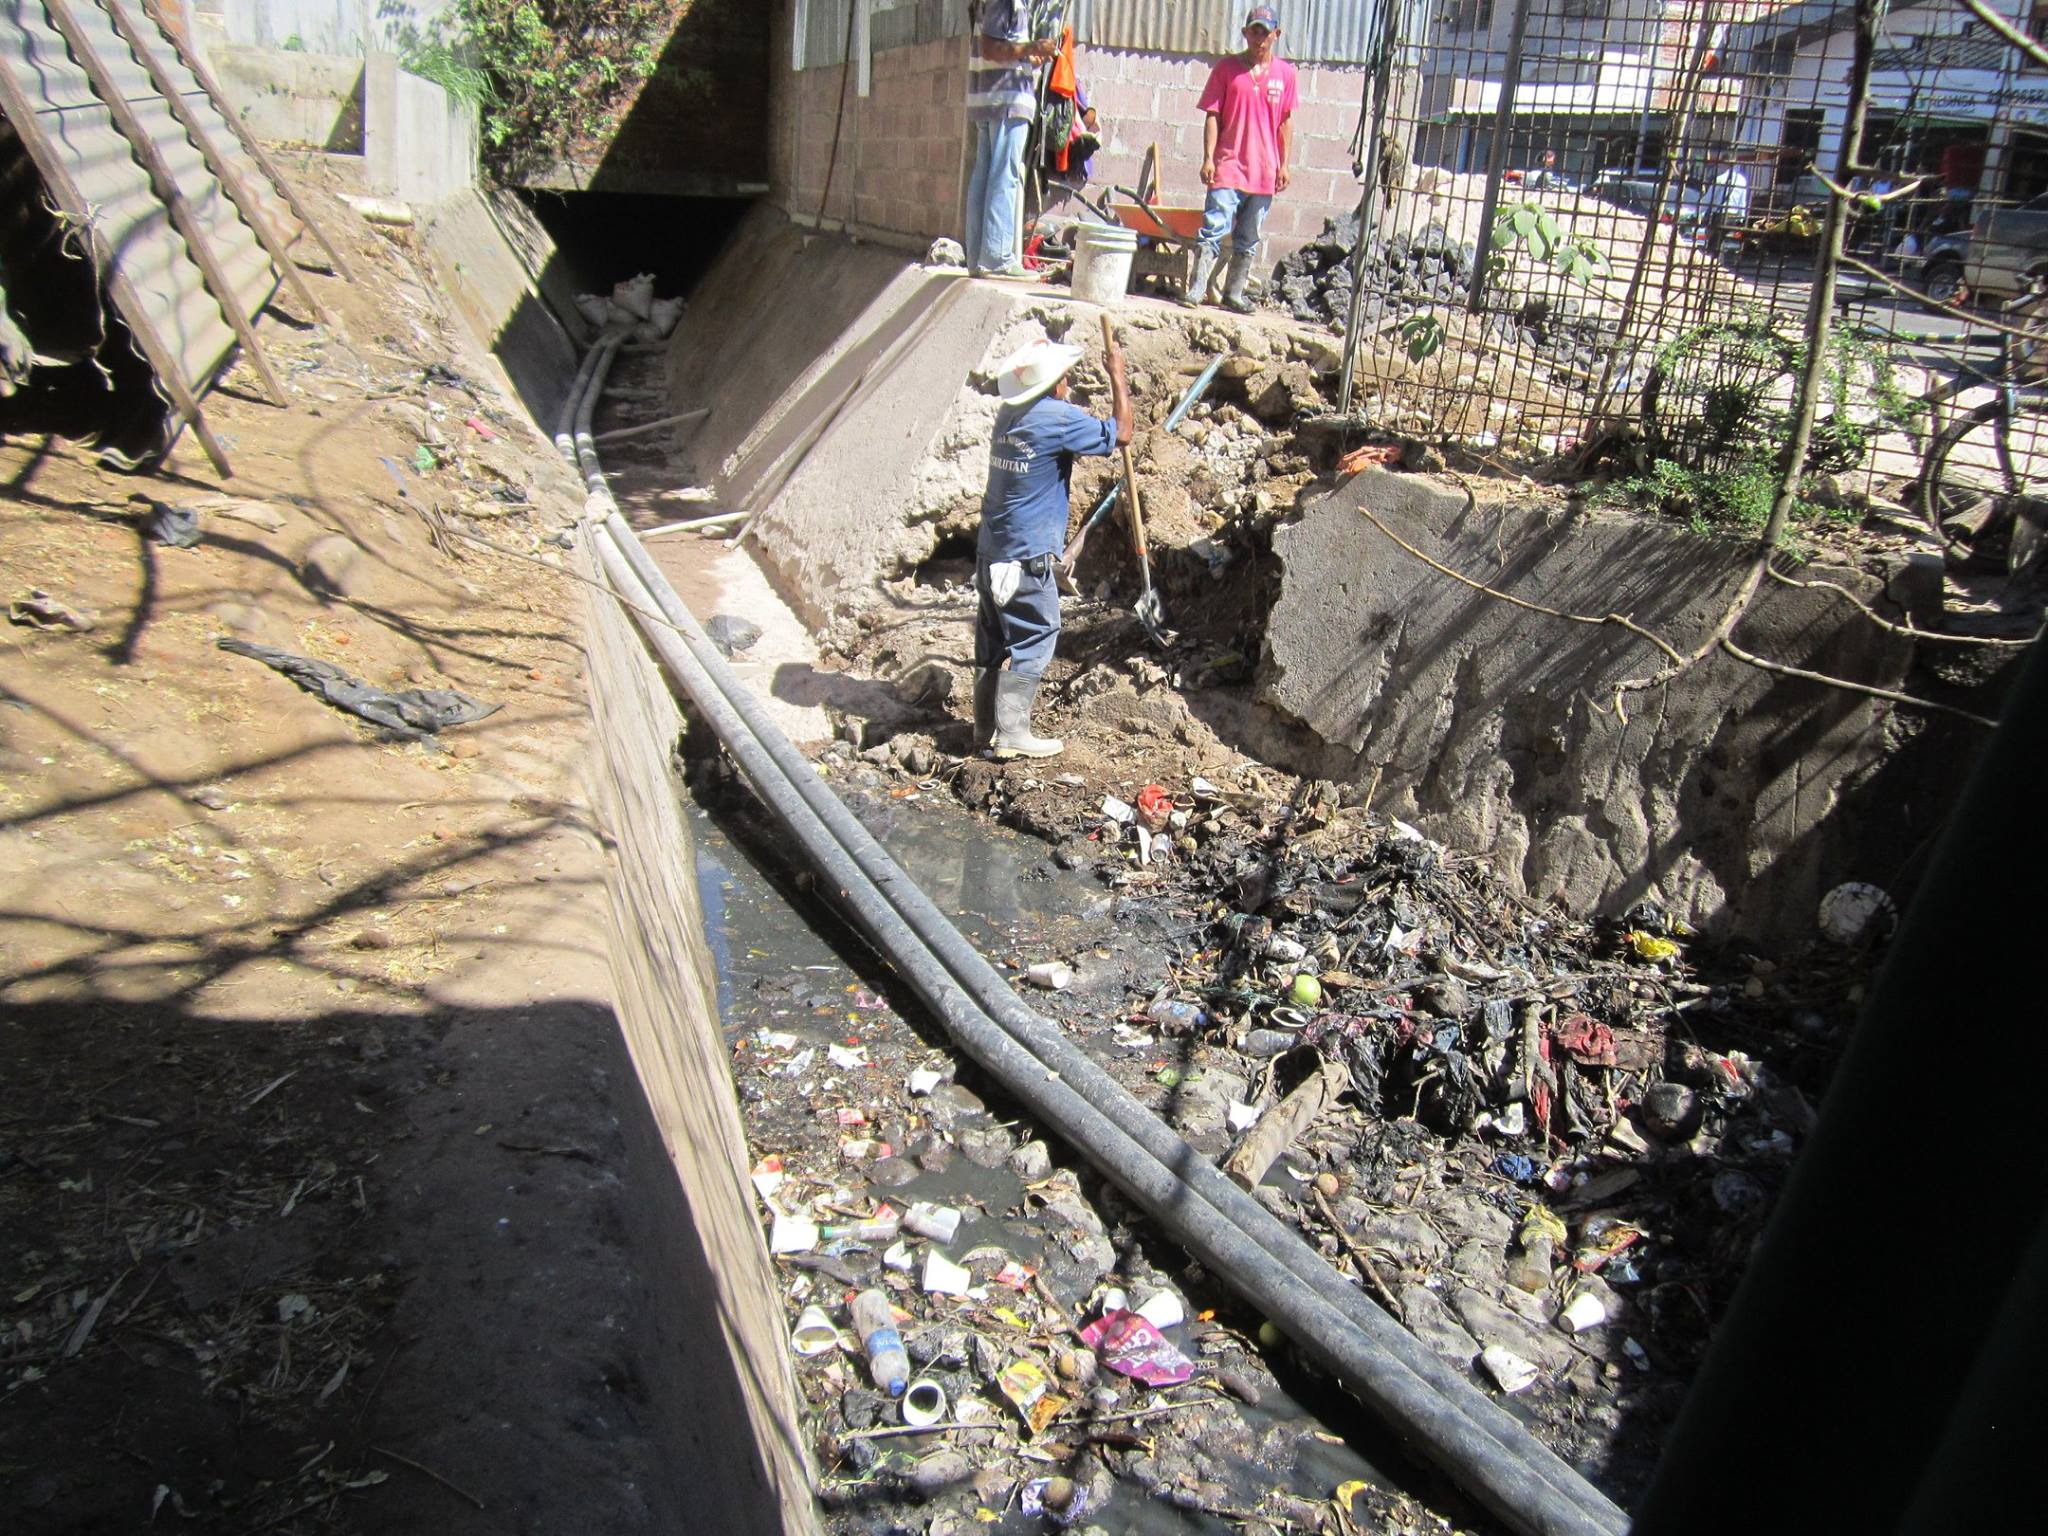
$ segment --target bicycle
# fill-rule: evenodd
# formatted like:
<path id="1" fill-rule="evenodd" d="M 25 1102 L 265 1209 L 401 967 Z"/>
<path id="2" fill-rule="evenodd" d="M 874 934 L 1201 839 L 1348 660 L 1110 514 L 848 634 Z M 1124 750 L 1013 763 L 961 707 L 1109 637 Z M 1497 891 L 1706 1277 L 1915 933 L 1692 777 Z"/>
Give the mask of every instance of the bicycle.
<path id="1" fill-rule="evenodd" d="M 1999 361 L 1991 374 L 1966 367 L 1952 384 L 1928 399 L 1931 406 L 1988 383 L 1994 394 L 1936 431 L 1925 454 L 1919 488 L 1922 514 L 1950 564 L 1975 569 L 2003 569 L 2014 576 L 2029 570 L 2048 544 L 2048 281 L 2038 280 L 1999 312 L 2005 327 L 1995 333 Z M 1972 333 L 1968 341 L 1987 340 L 1986 333 Z"/>

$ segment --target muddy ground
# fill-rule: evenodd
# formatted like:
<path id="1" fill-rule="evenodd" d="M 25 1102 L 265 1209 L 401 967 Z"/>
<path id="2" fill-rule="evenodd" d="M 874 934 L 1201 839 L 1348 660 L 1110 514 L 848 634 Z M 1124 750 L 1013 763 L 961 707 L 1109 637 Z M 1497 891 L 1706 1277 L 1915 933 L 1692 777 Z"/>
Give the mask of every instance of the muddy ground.
<path id="1" fill-rule="evenodd" d="M 239 473 L 223 486 L 188 444 L 160 476 L 120 477 L 66 440 L 12 440 L 0 452 L 0 581 L 10 602 L 38 589 L 92 626 L 13 624 L 0 651 L 0 862 L 8 871 L 0 940 L 0 1496 L 14 1532 L 658 1529 L 664 1473 L 633 1341 L 645 1280 L 628 1235 L 624 1146 L 637 1112 L 609 1008 L 599 859 L 575 784 L 584 720 L 579 590 L 549 575 L 555 533 L 581 504 L 577 487 L 446 313 L 408 233 L 373 230 L 328 195 L 345 162 L 311 161 L 297 173 L 366 280 L 310 279 L 348 327 L 346 342 L 289 317 L 263 333 L 296 398 L 279 410 L 238 367 L 206 403 Z M 379 688 L 459 689 L 495 712 L 430 739 L 372 728 L 216 642 L 225 636 L 329 662 Z M 195 547 L 156 543 L 148 499 L 199 509 Z"/>

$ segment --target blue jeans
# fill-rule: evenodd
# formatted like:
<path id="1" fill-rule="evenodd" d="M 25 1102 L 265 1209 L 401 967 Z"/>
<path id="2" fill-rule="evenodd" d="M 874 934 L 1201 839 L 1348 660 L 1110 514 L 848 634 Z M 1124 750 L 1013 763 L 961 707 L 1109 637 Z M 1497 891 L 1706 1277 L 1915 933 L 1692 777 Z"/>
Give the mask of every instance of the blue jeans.
<path id="1" fill-rule="evenodd" d="M 1020 585 L 1008 604 L 998 606 L 990 589 L 989 560 L 977 555 L 977 583 L 978 605 L 975 635 L 975 665 L 993 671 L 1008 661 L 1011 672 L 1033 677 L 1041 676 L 1053 657 L 1061 629 L 1060 598 L 1052 568 L 1056 555 L 1044 555 L 1025 563 Z"/>
<path id="2" fill-rule="evenodd" d="M 1198 242 L 1203 251 L 1213 254 L 1218 251 L 1226 235 L 1231 235 L 1232 252 L 1248 256 L 1256 253 L 1261 237 L 1263 224 L 1272 201 L 1272 194 L 1250 194 L 1232 188 L 1219 187 L 1208 190 Z"/>
<path id="3" fill-rule="evenodd" d="M 968 189 L 964 249 L 970 271 L 999 269 L 1019 264 L 1015 213 L 1028 127 L 1026 119 L 976 122 L 974 161 Z"/>

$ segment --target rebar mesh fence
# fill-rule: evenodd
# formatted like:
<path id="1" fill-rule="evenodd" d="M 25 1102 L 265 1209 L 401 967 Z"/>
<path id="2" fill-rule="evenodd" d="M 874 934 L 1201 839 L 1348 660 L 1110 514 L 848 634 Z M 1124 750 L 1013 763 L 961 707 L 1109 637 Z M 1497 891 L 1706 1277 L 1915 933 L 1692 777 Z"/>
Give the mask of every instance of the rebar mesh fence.
<path id="1" fill-rule="evenodd" d="M 1298 315 L 1356 331 L 1354 406 L 1384 425 L 1517 461 L 1552 460 L 1621 428 L 1639 440 L 1652 471 L 1695 496 L 1706 483 L 1739 522 L 1768 500 L 1804 360 L 1820 239 L 1846 118 L 1858 9 L 1853 0 L 1411 0 L 1384 13 L 1355 143 L 1365 188 L 1360 208 L 1277 269 L 1275 298 Z M 1914 495 L 1930 445 L 1955 418 L 1999 399 L 2023 346 L 2001 351 L 2000 311 L 2048 261 L 2048 63 L 1995 32 L 1960 0 L 1891 5 L 1876 27 L 1860 170 L 1851 182 L 1844 264 L 1808 467 L 1815 497 Z M 2034 437 L 2008 434 L 1979 459 L 2007 478 L 2042 461 Z M 2048 35 L 2048 0 L 1981 0 L 2021 34 Z M 2041 320 L 2007 315 L 2021 333 Z"/>

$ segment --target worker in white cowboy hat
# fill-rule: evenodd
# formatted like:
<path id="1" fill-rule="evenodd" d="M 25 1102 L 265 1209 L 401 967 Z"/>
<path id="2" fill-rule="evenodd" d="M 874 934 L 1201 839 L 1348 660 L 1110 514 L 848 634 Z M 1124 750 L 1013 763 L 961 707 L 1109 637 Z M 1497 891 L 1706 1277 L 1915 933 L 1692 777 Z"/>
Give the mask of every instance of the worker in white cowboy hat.
<path id="1" fill-rule="evenodd" d="M 996 382 L 1002 403 L 997 413 L 977 551 L 978 610 L 975 639 L 975 746 L 996 758 L 1049 757 L 1062 751 L 1062 741 L 1032 734 L 1031 711 L 1044 672 L 1054 653 L 1061 625 L 1055 569 L 1068 529 L 1071 464 L 1078 455 L 1107 456 L 1132 439 L 1133 417 L 1121 349 L 1112 344 L 1107 360 L 1112 396 L 1112 417 L 1106 420 L 1070 403 L 1069 371 L 1083 354 L 1079 348 L 1042 340 L 1025 347 L 999 365 Z"/>

